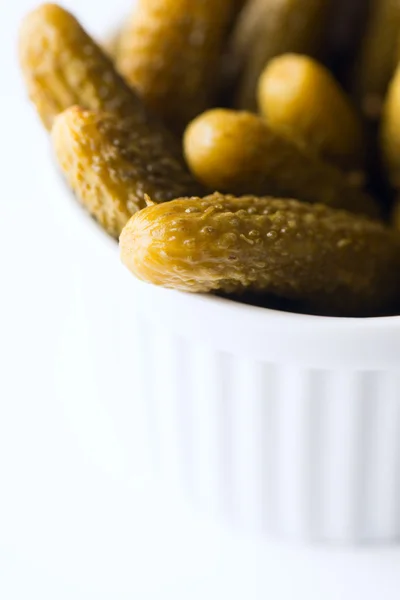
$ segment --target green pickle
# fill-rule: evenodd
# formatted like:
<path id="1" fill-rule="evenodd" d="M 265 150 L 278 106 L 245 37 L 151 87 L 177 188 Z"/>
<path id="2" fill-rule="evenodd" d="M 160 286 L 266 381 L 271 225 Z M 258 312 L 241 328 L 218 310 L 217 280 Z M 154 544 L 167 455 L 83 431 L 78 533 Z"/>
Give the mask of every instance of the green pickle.
<path id="1" fill-rule="evenodd" d="M 149 113 L 135 92 L 130 88 L 116 71 L 111 60 L 84 30 L 71 14 L 56 4 L 44 4 L 27 15 L 22 23 L 19 40 L 20 61 L 28 92 L 46 128 L 50 130 L 56 116 L 71 106 L 78 105 L 89 110 L 103 110 L 113 113 L 126 120 L 128 125 L 155 144 L 160 144 L 166 153 L 181 157 L 181 148 L 179 143 L 169 131 Z"/>
<path id="2" fill-rule="evenodd" d="M 195 119 L 187 128 L 184 138 L 184 148 L 187 161 L 195 176 L 210 189 L 237 195 L 248 194 L 295 198 L 313 203 L 321 203 L 355 212 L 365 213 L 371 216 L 378 216 L 378 210 L 375 201 L 358 188 L 353 186 L 341 171 L 274 130 L 261 118 L 250 113 L 223 109 L 216 109 L 207 112 Z"/>
<path id="3" fill-rule="evenodd" d="M 90 110 L 99 109 L 117 113 L 120 117 L 131 118 L 140 123 L 144 122 L 147 116 L 143 105 L 137 96 L 116 72 L 112 62 L 88 34 L 83 29 L 75 18 L 60 6 L 53 4 L 44 4 L 27 15 L 24 20 L 20 30 L 19 51 L 22 70 L 30 96 L 45 126 L 50 130 L 55 116 L 72 105 L 79 105 Z"/>
<path id="4" fill-rule="evenodd" d="M 150 194 L 155 201 L 160 202 L 167 201 L 186 194 L 199 194 L 199 186 L 174 158 L 164 154 L 161 146 L 152 144 L 135 129 L 127 126 L 125 121 L 112 114 L 95 111 L 87 111 L 78 107 L 72 107 L 56 117 L 52 131 L 52 140 L 58 161 L 71 187 L 81 202 L 111 236 L 117 237 L 132 214 L 144 207 L 146 194 Z"/>
<path id="5" fill-rule="evenodd" d="M 300 300 L 313 310 L 347 316 L 365 316 L 390 311 L 399 299 L 400 269 L 400 238 L 391 230 L 378 222 L 320 205 L 313 205 L 288 199 L 224 196 L 218 193 L 205 198 L 184 198 L 160 205 L 152 204 L 132 217 L 122 232 L 120 242 L 122 260 L 135 276 L 147 282 L 189 292 L 223 291 L 227 293 L 249 291 L 272 294 L 287 299 Z"/>
<path id="6" fill-rule="evenodd" d="M 363 127 L 360 119 L 345 92 L 340 87 L 332 75 L 324 66 L 308 56 L 293 54 L 285 54 L 270 61 L 260 77 L 258 88 L 258 101 L 261 112 L 272 129 L 279 131 L 298 144 L 303 144 L 329 162 L 335 163 L 339 167 L 347 170 L 361 168 L 363 164 L 364 150 Z"/>
<path id="7" fill-rule="evenodd" d="M 188 122 L 211 105 L 217 90 L 219 61 L 233 16 L 237 10 L 238 0 L 139 0 L 122 31 L 118 51 L 118 68 L 134 88 L 138 91 L 146 105 L 162 118 L 174 131 L 181 133 Z"/>
<path id="8" fill-rule="evenodd" d="M 168 200 L 177 196 L 199 193 L 199 186 L 190 174 L 183 159 L 181 144 L 144 106 L 142 102 L 117 73 L 111 61 L 82 28 L 73 16 L 57 5 L 47 4 L 38 8 L 25 18 L 20 35 L 20 54 L 22 67 L 29 93 L 46 127 L 50 130 L 59 114 L 75 105 L 96 112 L 92 114 L 77 108 L 61 117 L 53 135 L 60 161 L 78 195 L 86 206 L 111 234 L 117 237 L 122 227 L 133 212 L 143 207 L 144 193 L 151 193 L 155 199 Z M 97 171 L 96 159 L 101 161 L 101 170 Z"/>
<path id="9" fill-rule="evenodd" d="M 51 139 L 58 166 L 79 202 L 110 236 L 119 240 L 122 263 L 140 280 L 185 292 L 216 293 L 260 305 L 272 297 L 278 306 L 314 314 L 344 317 L 363 317 L 399 314 L 400 294 L 400 0 L 369 0 L 368 18 L 349 86 L 361 108 L 360 115 L 334 76 L 341 80 L 365 24 L 366 4 L 331 0 L 138 0 L 128 19 L 99 46 L 72 15 L 57 4 L 44 4 L 26 15 L 19 33 L 19 59 L 27 91 Z M 369 188 L 383 201 L 396 197 L 387 225 L 381 221 L 383 208 L 363 189 L 367 171 Z M 220 102 L 225 106 L 238 106 L 241 110 L 210 108 Z"/>
<path id="10" fill-rule="evenodd" d="M 239 19 L 232 38 L 232 61 L 237 63 L 242 74 L 240 79 L 238 97 L 238 106 L 243 109 L 250 110 L 256 110 L 256 98 L 257 82 L 262 71 L 268 62 L 273 58 L 287 52 L 295 52 L 309 54 L 318 54 L 325 36 L 327 23 L 331 8 L 331 0 L 249 0 Z"/>
<path id="11" fill-rule="evenodd" d="M 377 119 L 380 115 L 383 101 L 387 87 L 399 60 L 398 45 L 400 38 L 400 0 L 370 0 L 368 22 L 358 58 L 356 62 L 356 69 L 354 77 L 354 88 L 364 114 L 371 119 Z"/>

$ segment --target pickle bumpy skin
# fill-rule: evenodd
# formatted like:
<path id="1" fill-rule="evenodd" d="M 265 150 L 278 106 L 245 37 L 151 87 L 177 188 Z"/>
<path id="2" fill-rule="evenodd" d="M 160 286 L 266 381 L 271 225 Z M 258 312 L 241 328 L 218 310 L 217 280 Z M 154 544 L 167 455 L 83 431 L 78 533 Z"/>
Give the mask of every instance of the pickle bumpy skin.
<path id="1" fill-rule="evenodd" d="M 174 130 L 180 133 L 191 119 L 211 105 L 217 84 L 219 60 L 231 20 L 237 4 L 234 0 L 139 0 L 120 35 L 118 68 L 143 98 L 144 102 Z"/>
<path id="2" fill-rule="evenodd" d="M 322 43 L 331 6 L 330 0 L 249 0 L 239 19 L 232 38 L 232 61 L 237 63 L 242 74 L 239 86 L 238 104 L 241 109 L 256 110 L 256 92 L 258 79 L 265 66 L 272 58 L 287 52 L 295 52 L 309 54 L 317 53 Z"/>
<path id="3" fill-rule="evenodd" d="M 198 186 L 187 172 L 183 171 L 179 162 L 162 152 L 162 148 L 155 146 L 133 128 L 126 127 L 125 121 L 111 114 L 94 111 L 87 111 L 77 107 L 73 107 L 56 117 L 52 131 L 52 139 L 58 161 L 71 187 L 84 206 L 113 237 L 118 237 L 122 229 L 132 214 L 145 206 L 145 195 L 150 194 L 156 202 L 167 201 L 186 194 L 198 193 Z"/>
<path id="4" fill-rule="evenodd" d="M 120 240 L 122 262 L 139 278 L 151 283 L 190 292 L 205 292 L 220 290 L 228 293 L 247 290 L 273 294 L 280 297 L 304 301 L 308 307 L 324 313 L 357 316 L 378 314 L 392 308 L 400 295 L 400 245 L 398 236 L 380 223 L 320 205 L 313 205 L 292 200 L 250 197 L 239 198 L 215 194 L 206 198 L 178 199 L 166 204 L 149 206 L 132 217 L 122 232 Z"/>
<path id="5" fill-rule="evenodd" d="M 303 144 L 326 160 L 346 169 L 360 168 L 363 162 L 363 132 L 361 122 L 349 99 L 329 71 L 315 60 L 307 56 L 295 54 L 285 54 L 271 61 L 261 75 L 258 86 L 258 100 L 260 109 L 272 129 L 280 131 L 297 143 Z"/>
<path id="6" fill-rule="evenodd" d="M 360 190 L 351 186 L 342 172 L 273 130 L 268 125 L 263 119 L 250 113 L 221 109 L 216 109 L 207 112 L 195 119 L 187 128 L 184 138 L 184 146 L 186 158 L 194 174 L 208 187 L 212 189 L 237 195 L 248 194 L 295 198 L 314 203 L 321 203 L 377 217 L 377 208 L 375 202 Z"/>
<path id="7" fill-rule="evenodd" d="M 368 22 L 356 67 L 354 86 L 363 111 L 367 116 L 373 119 L 379 117 L 386 90 L 394 70 L 399 59 L 398 48 L 400 29 L 400 0 L 371 0 L 369 12 Z"/>
<path id="8" fill-rule="evenodd" d="M 54 118 L 64 110 L 74 105 L 78 105 L 90 110 L 102 110 L 114 113 L 123 118 L 143 136 L 164 148 L 165 154 L 173 154 L 178 157 L 182 156 L 180 144 L 146 109 L 136 94 L 117 73 L 111 60 L 84 30 L 73 16 L 62 8 L 54 4 L 44 4 L 26 16 L 21 26 L 19 45 L 20 61 L 28 92 L 45 126 L 51 129 Z"/>
<path id="9" fill-rule="evenodd" d="M 381 139 L 381 148 L 384 166 L 390 182 L 393 187 L 398 190 L 400 189 L 400 65 L 399 65 L 389 86 L 382 113 L 380 137 Z"/>

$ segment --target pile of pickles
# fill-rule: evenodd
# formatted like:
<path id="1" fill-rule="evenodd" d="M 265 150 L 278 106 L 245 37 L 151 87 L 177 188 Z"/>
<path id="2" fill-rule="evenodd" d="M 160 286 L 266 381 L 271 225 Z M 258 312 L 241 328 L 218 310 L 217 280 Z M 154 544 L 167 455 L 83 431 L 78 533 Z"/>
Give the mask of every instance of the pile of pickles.
<path id="1" fill-rule="evenodd" d="M 122 260 L 135 276 L 147 282 L 187 292 L 216 293 L 258 305 L 321 315 L 364 317 L 400 314 L 400 149 L 400 0 L 136 0 L 129 16 L 110 40 L 97 43 L 71 14 L 56 4 L 44 4 L 26 16 L 21 26 L 19 41 L 20 63 L 28 94 L 50 136 L 57 163 L 78 200 L 108 234 L 119 240 Z"/>

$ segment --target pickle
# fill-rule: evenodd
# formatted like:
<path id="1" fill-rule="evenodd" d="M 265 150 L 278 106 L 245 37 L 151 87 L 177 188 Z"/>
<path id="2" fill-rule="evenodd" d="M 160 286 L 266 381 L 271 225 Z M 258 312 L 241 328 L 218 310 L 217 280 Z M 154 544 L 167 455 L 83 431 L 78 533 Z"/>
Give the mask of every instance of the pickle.
<path id="1" fill-rule="evenodd" d="M 135 128 L 137 133 L 162 146 L 166 155 L 171 154 L 181 157 L 181 146 L 169 131 L 150 114 L 136 94 L 117 73 L 111 60 L 82 28 L 72 15 L 57 5 L 51 4 L 44 4 L 26 16 L 21 27 L 19 48 L 21 64 L 29 94 L 45 126 L 50 130 L 55 116 L 74 105 L 79 105 L 90 110 L 103 110 L 117 114 L 119 118 L 127 119 L 127 125 Z"/>
<path id="2" fill-rule="evenodd" d="M 126 121 L 112 114 L 95 111 L 87 111 L 78 107 L 72 107 L 55 118 L 52 133 L 52 140 L 58 161 L 70 185 L 83 205 L 111 236 L 117 237 L 132 214 L 145 206 L 145 195 L 150 194 L 157 203 L 184 195 L 191 195 L 199 193 L 199 186 L 194 182 L 189 173 L 183 170 L 179 161 L 168 155 L 163 154 L 162 146 L 152 144 L 135 129 L 126 126 Z"/>
<path id="3" fill-rule="evenodd" d="M 377 314 L 391 310 L 400 297 L 400 238 L 391 230 L 378 222 L 326 207 L 285 199 L 246 197 L 238 198 L 216 194 L 205 198 L 178 199 L 162 205 L 152 205 L 133 216 L 123 230 L 120 238 L 121 258 L 124 263 L 138 278 L 151 283 L 188 292 L 206 292 L 218 290 L 229 293 L 247 290 L 305 302 L 307 306 L 321 312 L 353 316 Z"/>
<path id="4" fill-rule="evenodd" d="M 328 161 L 346 169 L 359 168 L 363 165 L 363 135 L 362 124 L 345 93 L 327 69 L 312 58 L 302 55 L 286 54 L 270 61 L 260 77 L 258 88 L 258 100 L 261 111 L 266 118 L 270 127 L 296 142 L 304 145 Z"/>
<path id="5" fill-rule="evenodd" d="M 400 65 L 399 65 L 390 83 L 383 108 L 380 133 L 381 141 L 381 147 L 384 165 L 389 180 L 392 186 L 399 191 L 400 187 Z"/>
<path id="6" fill-rule="evenodd" d="M 256 92 L 258 79 L 266 64 L 274 57 L 287 52 L 295 52 L 315 55 L 319 51 L 326 32 L 326 28 L 331 6 L 330 0 L 249 0 L 240 17 L 232 39 L 232 61 L 238 64 L 242 74 L 239 86 L 238 101 L 238 106 L 243 109 L 256 110 Z"/>
<path id="7" fill-rule="evenodd" d="M 374 201 L 365 193 L 350 184 L 342 172 L 270 128 L 263 119 L 250 113 L 223 109 L 216 109 L 207 112 L 195 119 L 187 128 L 184 138 L 184 147 L 186 158 L 195 176 L 208 187 L 212 189 L 237 195 L 248 194 L 292 197 L 314 203 L 321 203 L 336 207 L 377 216 L 377 207 Z"/>
<path id="8" fill-rule="evenodd" d="M 364 114 L 370 118 L 375 119 L 379 117 L 386 90 L 398 60 L 398 44 L 400 33 L 400 0 L 370 0 L 369 16 L 366 30 L 357 61 L 354 86 Z"/>
<path id="9" fill-rule="evenodd" d="M 195 116 L 210 106 L 215 95 L 218 81 L 219 60 L 232 18 L 237 4 L 237 0 L 139 0 L 131 16 L 122 31 L 118 56 L 118 68 L 143 98 L 144 102 L 174 130 L 181 133 L 188 122 Z"/>

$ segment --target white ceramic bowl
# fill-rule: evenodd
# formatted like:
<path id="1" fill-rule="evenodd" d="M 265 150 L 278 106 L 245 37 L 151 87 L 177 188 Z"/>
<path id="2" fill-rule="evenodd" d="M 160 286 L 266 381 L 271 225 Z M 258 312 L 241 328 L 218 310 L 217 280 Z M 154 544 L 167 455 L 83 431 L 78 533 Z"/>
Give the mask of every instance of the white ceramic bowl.
<path id="1" fill-rule="evenodd" d="M 119 432 L 141 432 L 135 452 L 146 454 L 150 446 L 166 491 L 183 486 L 203 508 L 256 532 L 281 534 L 320 541 L 354 543 L 395 541 L 400 535 L 400 317 L 360 319 L 327 318 L 286 313 L 245 305 L 210 296 L 183 294 L 137 282 L 120 263 L 118 248 L 76 204 L 57 179 L 64 212 L 62 221 L 71 238 L 71 251 L 85 316 L 85 339 L 99 385 L 99 397 L 106 398 L 108 418 Z M 88 256 L 73 254 L 76 236 L 85 240 Z M 106 329 L 116 343 L 104 342 Z"/>

